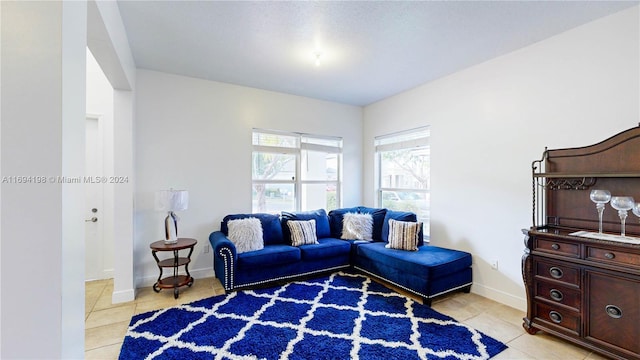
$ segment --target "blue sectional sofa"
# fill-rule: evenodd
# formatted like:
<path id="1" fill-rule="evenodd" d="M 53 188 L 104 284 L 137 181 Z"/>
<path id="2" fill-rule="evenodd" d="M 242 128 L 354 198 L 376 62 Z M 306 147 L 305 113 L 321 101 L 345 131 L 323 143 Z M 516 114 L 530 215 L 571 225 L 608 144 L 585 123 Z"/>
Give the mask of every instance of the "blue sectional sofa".
<path id="1" fill-rule="evenodd" d="M 350 267 L 350 259 L 351 243 L 331 237 L 327 214 L 323 209 L 318 211 L 295 214 L 285 213 L 281 216 L 272 214 L 245 214 L 229 215 L 224 218 L 221 225 L 221 231 L 213 232 L 209 238 L 213 249 L 215 274 L 227 291 L 295 277 L 336 270 Z M 264 249 L 238 254 L 234 245 L 228 237 L 228 224 L 230 220 L 240 219 L 254 217 L 259 219 L 263 229 Z M 305 220 L 312 219 L 316 220 L 316 232 L 319 244 L 315 245 L 304 245 L 297 247 L 291 246 L 290 234 L 282 229 L 287 229 L 286 222 L 293 219 Z M 284 233 L 289 234 L 285 239 Z"/>
<path id="2" fill-rule="evenodd" d="M 386 248 L 389 232 L 389 220 L 416 222 L 416 214 L 361 206 L 334 210 L 328 214 L 323 210 L 292 213 L 284 212 L 280 215 L 268 214 L 243 214 L 227 215 L 223 220 L 219 231 L 212 232 L 209 238 L 213 251 L 213 264 L 216 277 L 220 280 L 226 291 L 258 286 L 263 284 L 316 274 L 352 268 L 386 281 L 422 297 L 425 304 L 429 304 L 434 297 L 452 291 L 461 289 L 469 293 L 472 282 L 471 255 L 466 252 L 423 244 L 421 233 L 417 251 L 409 251 Z M 264 247 L 259 250 L 238 253 L 234 244 L 229 238 L 229 221 L 256 217 L 261 223 Z M 343 218 L 346 213 L 370 214 L 373 220 L 372 240 L 366 241 L 355 239 L 341 240 Z M 287 221 L 314 220 L 318 244 L 292 246 L 291 235 Z"/>

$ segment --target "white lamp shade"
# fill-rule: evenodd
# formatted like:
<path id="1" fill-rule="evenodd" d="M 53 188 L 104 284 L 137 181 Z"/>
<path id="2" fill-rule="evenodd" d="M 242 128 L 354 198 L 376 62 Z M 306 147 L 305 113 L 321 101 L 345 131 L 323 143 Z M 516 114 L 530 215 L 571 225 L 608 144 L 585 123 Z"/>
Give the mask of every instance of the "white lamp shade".
<path id="1" fill-rule="evenodd" d="M 188 191 L 184 190 L 162 190 L 156 192 L 155 197 L 155 204 L 156 210 L 161 211 L 179 211 L 186 210 L 188 207 L 189 196 L 188 195 Z"/>

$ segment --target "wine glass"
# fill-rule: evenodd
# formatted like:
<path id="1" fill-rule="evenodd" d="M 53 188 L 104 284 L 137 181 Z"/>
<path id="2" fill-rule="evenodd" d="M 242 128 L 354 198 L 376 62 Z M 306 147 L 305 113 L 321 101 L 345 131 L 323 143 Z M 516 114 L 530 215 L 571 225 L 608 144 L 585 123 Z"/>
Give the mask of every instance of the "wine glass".
<path id="1" fill-rule="evenodd" d="M 605 206 L 605 204 L 610 201 L 611 197 L 611 193 L 607 190 L 603 190 L 593 189 L 590 194 L 590 198 L 592 202 L 596 203 L 597 210 L 599 219 L 599 233 L 603 233 L 602 226 L 603 213 Z"/>
<path id="2" fill-rule="evenodd" d="M 625 238 L 625 222 L 627 215 L 627 211 L 633 209 L 635 205 L 635 202 L 633 198 L 628 196 L 615 196 L 611 198 L 611 205 L 614 209 L 618 210 L 618 214 L 621 220 L 621 236 Z"/>

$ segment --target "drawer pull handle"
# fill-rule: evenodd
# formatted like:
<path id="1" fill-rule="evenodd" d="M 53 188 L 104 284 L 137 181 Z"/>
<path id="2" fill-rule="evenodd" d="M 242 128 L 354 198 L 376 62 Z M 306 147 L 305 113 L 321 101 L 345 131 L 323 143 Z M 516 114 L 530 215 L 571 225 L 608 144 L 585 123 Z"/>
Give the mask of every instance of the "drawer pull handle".
<path id="1" fill-rule="evenodd" d="M 550 296 L 553 300 L 557 301 L 561 301 L 563 300 L 563 296 L 562 292 L 556 289 L 552 289 L 551 291 L 550 289 Z"/>
<path id="2" fill-rule="evenodd" d="M 562 322 L 562 315 L 559 313 L 555 311 L 551 311 L 549 314 L 550 319 L 555 323 L 559 323 L 558 324 Z"/>
<path id="3" fill-rule="evenodd" d="M 615 254 L 611 253 L 605 253 L 605 258 L 609 259 L 613 259 L 615 258 Z"/>
<path id="4" fill-rule="evenodd" d="M 618 307 L 614 305 L 606 305 L 605 308 L 606 314 L 615 319 L 621 318 L 622 316 L 622 310 Z"/>
<path id="5" fill-rule="evenodd" d="M 559 250 L 560 248 L 560 246 L 556 243 L 555 243 L 551 245 L 551 248 L 554 250 Z"/>
<path id="6" fill-rule="evenodd" d="M 563 272 L 560 268 L 556 267 L 551 267 L 549 271 L 551 276 L 556 279 L 559 279 L 563 277 Z"/>

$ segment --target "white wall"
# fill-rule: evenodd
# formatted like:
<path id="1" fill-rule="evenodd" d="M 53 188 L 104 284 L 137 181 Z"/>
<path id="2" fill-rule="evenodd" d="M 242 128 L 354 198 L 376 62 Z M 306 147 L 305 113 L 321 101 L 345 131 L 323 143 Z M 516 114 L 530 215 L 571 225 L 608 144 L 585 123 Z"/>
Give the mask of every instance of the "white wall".
<path id="1" fill-rule="evenodd" d="M 558 148 L 588 145 L 600 141 L 621 131 L 639 125 L 639 18 L 637 6 L 508 54 L 368 106 L 364 110 L 364 160 L 373 159 L 373 137 L 380 135 L 431 124 L 432 183 L 431 202 L 431 244 L 470 251 L 474 257 L 474 292 L 524 310 L 526 303 L 520 267 L 524 246 L 520 229 L 532 226 L 531 162 L 540 158 L 545 147 Z M 364 201 L 370 205 L 374 203 L 373 162 L 364 161 Z M 489 263 L 498 259 L 499 271 L 491 270 Z"/>
<path id="2" fill-rule="evenodd" d="M 84 249 L 83 187 L 76 184 L 60 184 L 51 179 L 60 176 L 82 176 L 84 165 L 86 2 L 1 2 L 2 102 L 1 113 L 2 155 L 0 171 L 3 177 L 24 176 L 31 180 L 22 184 L 2 182 L 1 224 L 2 250 L 2 307 L 1 311 L 2 349 L 1 358 L 81 358 L 84 353 L 84 275 L 82 269 Z"/>
<path id="3" fill-rule="evenodd" d="M 344 137 L 344 178 L 343 205 L 348 206 L 360 205 L 362 197 L 362 108 L 244 87 L 138 69 L 137 79 L 136 144 L 136 227 L 134 257 L 137 286 L 150 285 L 157 279 L 158 271 L 149 249 L 149 243 L 163 238 L 163 220 L 166 214 L 154 211 L 154 193 L 158 190 L 173 188 L 189 190 L 190 200 L 188 210 L 180 212 L 179 236 L 196 238 L 198 242 L 189 270 L 196 277 L 213 276 L 212 253 L 203 253 L 209 234 L 219 228 L 220 221 L 227 214 L 251 212 L 251 128 L 274 129 Z"/>

